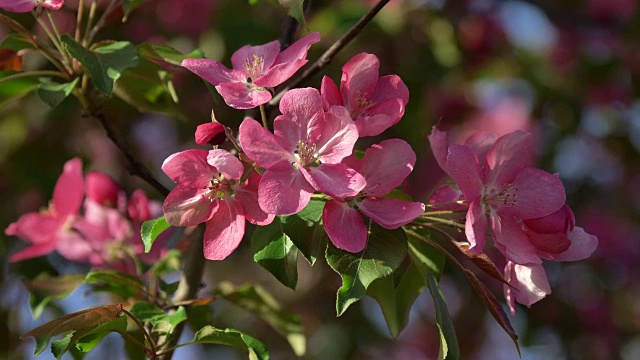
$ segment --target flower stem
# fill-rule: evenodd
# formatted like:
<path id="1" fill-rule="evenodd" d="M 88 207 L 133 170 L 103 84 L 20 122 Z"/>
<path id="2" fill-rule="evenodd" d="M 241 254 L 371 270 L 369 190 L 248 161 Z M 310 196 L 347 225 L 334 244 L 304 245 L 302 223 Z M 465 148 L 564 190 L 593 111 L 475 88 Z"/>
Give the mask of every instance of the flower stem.
<path id="1" fill-rule="evenodd" d="M 263 127 L 267 130 L 269 130 L 267 116 L 266 114 L 264 105 L 261 105 L 259 106 L 261 115 L 262 123 Z"/>
<path id="2" fill-rule="evenodd" d="M 132 319 L 141 330 L 144 336 L 147 340 L 151 349 L 155 354 L 156 350 L 156 343 L 147 331 L 143 324 L 132 314 L 128 311 L 124 309 L 122 309 L 122 310 L 128 317 Z"/>
<path id="3" fill-rule="evenodd" d="M 449 220 L 436 217 L 428 216 L 422 216 L 421 218 L 444 224 L 463 229 L 465 228 L 465 225 L 454 221 Z"/>
<path id="4" fill-rule="evenodd" d="M 36 71 L 22 72 L 11 75 L 5 77 L 0 79 L 0 83 L 20 78 L 29 77 L 34 77 L 47 76 L 58 77 L 69 81 L 69 77 L 65 74 L 58 71 L 44 70 L 41 71 Z"/>
<path id="5" fill-rule="evenodd" d="M 448 202 L 432 204 L 424 204 L 429 208 L 435 208 L 443 206 L 452 205 L 467 205 L 470 203 L 466 200 L 460 200 L 458 201 Z"/>

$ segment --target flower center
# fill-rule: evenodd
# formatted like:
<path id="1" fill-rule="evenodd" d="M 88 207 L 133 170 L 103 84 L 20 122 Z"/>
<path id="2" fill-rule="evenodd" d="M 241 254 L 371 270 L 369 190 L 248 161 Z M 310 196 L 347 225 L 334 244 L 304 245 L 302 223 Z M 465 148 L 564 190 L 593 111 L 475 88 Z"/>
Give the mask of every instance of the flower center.
<path id="1" fill-rule="evenodd" d="M 209 185 L 203 188 L 208 190 L 204 195 L 212 202 L 218 199 L 224 200 L 225 196 L 229 195 L 231 191 L 231 183 L 220 174 L 218 174 L 218 177 L 213 177 L 210 181 Z"/>
<path id="2" fill-rule="evenodd" d="M 243 66 L 245 70 L 249 76 L 251 81 L 255 79 L 260 76 L 263 72 L 264 64 L 264 56 L 259 56 L 255 55 L 249 56 L 245 59 Z"/>
<path id="3" fill-rule="evenodd" d="M 316 150 L 316 144 L 309 145 L 306 141 L 300 140 L 296 146 L 296 150 L 294 150 L 294 155 L 298 161 L 298 162 L 302 167 L 306 167 L 317 161 L 317 155 L 315 154 Z"/>
<path id="4" fill-rule="evenodd" d="M 484 193 L 483 198 L 484 203 L 492 205 L 507 207 L 514 206 L 517 202 L 517 194 L 518 188 L 512 184 L 506 183 L 499 188 L 495 188 L 487 189 L 487 187 L 484 188 L 483 193 Z"/>
<path id="5" fill-rule="evenodd" d="M 377 104 L 373 101 L 368 100 L 368 95 L 366 92 L 362 94 L 359 90 L 356 95 L 355 102 L 350 110 L 350 115 L 352 119 L 355 119 L 363 114 L 367 110 L 371 107 Z"/>

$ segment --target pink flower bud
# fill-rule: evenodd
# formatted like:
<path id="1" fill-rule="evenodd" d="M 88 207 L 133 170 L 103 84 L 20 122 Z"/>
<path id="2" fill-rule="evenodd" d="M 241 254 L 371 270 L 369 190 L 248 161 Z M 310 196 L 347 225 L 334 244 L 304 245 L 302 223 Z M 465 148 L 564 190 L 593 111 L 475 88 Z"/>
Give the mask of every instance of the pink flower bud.
<path id="1" fill-rule="evenodd" d="M 195 133 L 195 140 L 197 144 L 202 145 L 210 144 L 215 146 L 220 145 L 226 140 L 225 128 L 221 123 L 217 122 L 208 122 L 198 126 Z"/>
<path id="2" fill-rule="evenodd" d="M 562 208 L 550 215 L 541 218 L 527 219 L 523 221 L 525 225 L 531 242 L 537 249 L 549 253 L 554 254 L 562 252 L 568 249 L 571 243 L 567 235 L 574 229 L 575 223 L 575 218 L 570 208 L 565 204 Z"/>
<path id="3" fill-rule="evenodd" d="M 119 193 L 121 189 L 114 179 L 103 173 L 95 171 L 86 173 L 85 186 L 85 191 L 88 198 L 101 205 L 107 207 L 115 207 L 118 203 Z"/>

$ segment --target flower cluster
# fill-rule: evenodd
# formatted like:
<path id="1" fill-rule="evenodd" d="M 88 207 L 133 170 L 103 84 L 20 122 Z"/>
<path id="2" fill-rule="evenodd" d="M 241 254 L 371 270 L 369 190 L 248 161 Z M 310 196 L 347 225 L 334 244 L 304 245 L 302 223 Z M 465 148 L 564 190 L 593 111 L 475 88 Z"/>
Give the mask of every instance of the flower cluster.
<path id="1" fill-rule="evenodd" d="M 162 168 L 178 185 L 166 199 L 163 207 L 167 221 L 172 225 L 185 226 L 206 222 L 204 245 L 206 259 L 224 259 L 238 246 L 244 232 L 244 219 L 258 225 L 268 225 L 275 216 L 293 215 L 306 207 L 315 192 L 328 199 L 321 217 L 328 236 L 336 247 L 352 252 L 360 252 L 365 248 L 368 234 L 362 214 L 386 228 L 392 229 L 408 224 L 424 212 L 425 204 L 382 197 L 400 185 L 413 169 L 416 157 L 410 146 L 401 139 L 387 140 L 368 149 L 361 160 L 354 155 L 354 146 L 359 137 L 377 135 L 399 121 L 408 100 L 408 89 L 397 75 L 378 76 L 379 61 L 375 55 L 361 53 L 344 65 L 340 90 L 327 76 L 322 80 L 321 92 L 312 88 L 293 89 L 285 93 L 279 104 L 280 114 L 273 122 L 273 133 L 253 119 L 246 118 L 239 127 L 239 149 L 251 163 L 244 167 L 238 159 L 225 150 L 189 150 L 169 156 Z M 254 108 L 271 100 L 270 88 L 282 83 L 304 64 L 307 51 L 311 44 L 319 41 L 319 34 L 311 33 L 280 53 L 277 41 L 258 46 L 245 46 L 232 55 L 233 70 L 229 70 L 216 61 L 203 59 L 186 59 L 182 65 L 215 85 L 227 104 L 238 109 Z M 220 145 L 225 137 L 224 128 L 217 121 L 197 127 L 196 138 L 198 144 Z"/>
<path id="2" fill-rule="evenodd" d="M 564 187 L 558 176 L 531 166 L 534 160 L 534 153 L 530 134 L 522 131 L 516 131 L 497 138 L 489 132 L 479 132 L 472 135 L 462 144 L 448 145 L 446 133 L 435 127 L 429 137 L 432 150 L 440 167 L 455 181 L 455 186 L 448 185 L 438 190 L 432 199 L 433 203 L 463 203 L 467 209 L 465 233 L 470 245 L 469 251 L 476 254 L 482 252 L 487 242 L 487 230 L 489 226 L 496 248 L 506 257 L 505 279 L 511 286 L 505 286 L 505 296 L 513 313 L 515 301 L 530 306 L 551 292 L 542 264 L 542 259 L 561 261 L 576 261 L 587 257 L 597 248 L 597 238 L 584 232 L 582 228 L 576 227 L 573 212 L 565 203 L 566 197 Z"/>
<path id="3" fill-rule="evenodd" d="M 15 262 L 47 254 L 56 251 L 69 260 L 82 263 L 88 263 L 97 268 L 111 268 L 130 273 L 136 273 L 136 260 L 140 259 L 148 264 L 158 260 L 163 253 L 160 245 L 151 253 L 145 255 L 140 235 L 140 227 L 143 222 L 161 214 L 160 204 L 149 200 L 141 190 L 136 190 L 128 200 L 116 182 L 107 175 L 96 171 L 88 172 L 83 180 L 81 159 L 75 158 L 65 163 L 63 172 L 56 183 L 51 204 L 45 210 L 25 214 L 5 229 L 5 234 L 18 237 L 31 244 L 30 246 L 12 255 L 10 261 Z M 165 241 L 168 234 L 158 241 Z"/>

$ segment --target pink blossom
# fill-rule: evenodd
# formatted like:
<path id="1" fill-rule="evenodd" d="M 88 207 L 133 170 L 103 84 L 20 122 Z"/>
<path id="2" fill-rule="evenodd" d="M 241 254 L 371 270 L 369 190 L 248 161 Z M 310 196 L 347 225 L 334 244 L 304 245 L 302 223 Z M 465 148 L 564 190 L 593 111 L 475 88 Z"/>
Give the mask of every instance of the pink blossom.
<path id="1" fill-rule="evenodd" d="M 540 264 L 528 265 L 521 265 L 508 261 L 504 270 L 504 277 L 510 286 L 503 285 L 505 297 L 512 313 L 515 314 L 515 301 L 529 307 L 546 296 L 551 293 L 551 291 L 544 268 Z"/>
<path id="2" fill-rule="evenodd" d="M 518 264 L 540 264 L 541 260 L 536 249 L 523 230 L 522 220 L 537 218 L 553 214 L 563 206 L 566 198 L 563 185 L 557 176 L 529 166 L 533 160 L 533 155 L 530 134 L 518 131 L 500 137 L 491 145 L 491 136 L 481 133 L 467 140 L 467 145 L 453 145 L 446 147 L 446 134 L 435 128 L 430 137 L 432 148 L 439 163 L 456 183 L 469 204 L 465 226 L 465 233 L 471 246 L 469 251 L 477 253 L 482 251 L 487 240 L 486 227 L 490 225 L 496 246 L 508 259 Z"/>
<path id="3" fill-rule="evenodd" d="M 409 96 L 408 89 L 398 75 L 390 75 L 379 77 L 379 60 L 374 54 L 360 53 L 347 62 L 343 67 L 340 90 L 331 79 L 325 76 L 322 81 L 321 88 L 323 103 L 325 110 L 337 105 L 346 107 L 351 117 L 355 122 L 360 136 L 373 136 L 378 135 L 399 121 L 403 115 Z"/>
<path id="4" fill-rule="evenodd" d="M 280 53 L 280 45 L 277 40 L 258 46 L 245 46 L 236 51 L 231 58 L 233 69 L 229 69 L 217 61 L 208 59 L 184 59 L 182 65 L 213 85 L 229 106 L 238 109 L 249 109 L 267 103 L 273 97 L 267 88 L 272 88 L 282 83 L 288 79 L 299 69 L 307 63 L 306 57 L 309 47 L 320 40 L 320 35 L 316 32 L 308 35 L 299 40 Z"/>
<path id="5" fill-rule="evenodd" d="M 319 92 L 311 88 L 289 90 L 283 97 L 280 103 L 280 110 L 282 114 L 275 119 L 273 134 L 264 129 L 259 123 L 251 119 L 244 119 L 239 131 L 241 145 L 247 156 L 266 170 L 259 185 L 258 198 L 261 208 L 269 214 L 288 215 L 298 212 L 306 206 L 315 189 L 337 198 L 353 197 L 365 187 L 365 179 L 353 169 L 341 163 L 342 159 L 351 154 L 358 137 L 357 130 L 345 108 L 337 106 L 324 113 Z"/>
<path id="6" fill-rule="evenodd" d="M 0 8 L 12 12 L 21 13 L 28 12 L 36 8 L 40 4 L 44 7 L 49 9 L 56 10 L 60 9 L 64 4 L 64 0 L 4 0 L 0 0 Z"/>
<path id="7" fill-rule="evenodd" d="M 78 215 L 83 196 L 82 164 L 80 158 L 75 158 L 65 163 L 63 172 L 55 185 L 52 202 L 47 209 L 39 213 L 34 212 L 25 214 L 5 229 L 5 235 L 16 236 L 30 243 L 30 246 L 12 255 L 9 261 L 14 262 L 47 254 L 55 250 L 64 243 L 76 241 L 78 236 L 75 232 L 71 231 L 71 226 Z"/>
<path id="8" fill-rule="evenodd" d="M 399 139 L 390 139 L 374 145 L 367 149 L 363 158 L 359 160 L 352 156 L 343 161 L 366 178 L 366 185 L 356 196 L 329 200 L 325 205 L 322 216 L 325 229 L 332 243 L 337 247 L 353 253 L 362 251 L 366 247 L 367 230 L 360 212 L 385 228 L 394 229 L 407 224 L 414 220 L 424 212 L 426 206 L 419 202 L 411 202 L 390 198 L 382 198 L 401 184 L 411 172 L 415 163 L 416 157 L 409 144 Z"/>
<path id="9" fill-rule="evenodd" d="M 192 226 L 205 222 L 206 226 L 204 237 L 204 257 L 211 260 L 223 260 L 236 249 L 243 237 L 245 228 L 245 218 L 253 224 L 264 225 L 271 223 L 274 217 L 263 212 L 258 205 L 257 196 L 257 188 L 261 177 L 253 173 L 244 183 L 239 182 L 243 172 L 243 165 L 238 159 L 226 150 L 216 149 L 208 152 L 203 150 L 188 150 L 173 154 L 163 162 L 162 169 L 170 178 L 178 184 L 165 199 L 163 206 L 165 217 L 170 224 L 177 226 Z"/>

